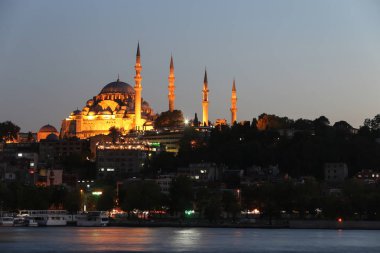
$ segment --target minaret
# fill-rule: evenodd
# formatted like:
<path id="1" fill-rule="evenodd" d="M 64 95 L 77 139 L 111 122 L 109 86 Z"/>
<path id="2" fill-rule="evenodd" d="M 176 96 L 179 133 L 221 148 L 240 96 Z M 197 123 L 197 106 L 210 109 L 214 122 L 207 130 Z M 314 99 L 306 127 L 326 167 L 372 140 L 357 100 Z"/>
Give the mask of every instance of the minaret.
<path id="1" fill-rule="evenodd" d="M 175 86 L 174 84 L 175 80 L 174 69 L 173 58 L 171 55 L 170 66 L 170 71 L 168 79 L 168 84 L 169 82 L 168 89 L 168 93 L 169 107 L 169 111 L 172 113 L 175 107 Z"/>
<path id="2" fill-rule="evenodd" d="M 202 125 L 204 126 L 208 126 L 208 103 L 209 105 L 208 96 L 209 91 L 208 87 L 207 72 L 205 68 L 204 82 L 203 87 L 203 97 L 202 104 L 203 112 Z"/>
<path id="3" fill-rule="evenodd" d="M 235 78 L 233 81 L 232 91 L 231 100 L 231 106 L 230 110 L 231 112 L 231 126 L 235 123 L 237 119 L 236 115 L 237 111 L 237 104 L 236 106 L 237 100 L 236 91 Z"/>
<path id="4" fill-rule="evenodd" d="M 134 78 L 135 80 L 135 84 L 134 88 L 135 92 L 135 129 L 138 130 L 142 130 L 141 123 L 141 97 L 142 87 L 141 83 L 142 79 L 140 73 L 142 69 L 140 57 L 140 53 L 139 42 L 138 44 L 136 56 L 136 61 L 135 68 L 136 74 Z"/>

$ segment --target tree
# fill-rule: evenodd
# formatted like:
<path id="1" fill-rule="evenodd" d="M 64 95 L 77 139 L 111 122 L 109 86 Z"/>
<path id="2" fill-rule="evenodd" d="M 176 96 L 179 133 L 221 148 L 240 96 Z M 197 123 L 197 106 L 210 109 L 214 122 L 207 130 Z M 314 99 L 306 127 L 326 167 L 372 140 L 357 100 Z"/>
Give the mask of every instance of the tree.
<path id="1" fill-rule="evenodd" d="M 319 126 L 326 126 L 330 125 L 330 122 L 327 117 L 323 116 L 320 116 L 320 117 L 314 120 L 314 125 Z"/>
<path id="2" fill-rule="evenodd" d="M 237 198 L 234 193 L 233 193 L 229 191 L 225 191 L 224 193 L 223 191 L 222 202 L 224 211 L 228 214 L 227 215 L 232 217 L 233 221 L 235 221 L 237 214 L 240 212 L 241 208 Z"/>
<path id="3" fill-rule="evenodd" d="M 218 192 L 213 192 L 209 197 L 207 204 L 205 208 L 205 216 L 209 221 L 210 222 L 216 222 L 220 217 L 222 209 L 222 205 L 220 193 L 219 195 Z"/>
<path id="4" fill-rule="evenodd" d="M 380 114 L 378 114 L 372 119 L 365 119 L 364 124 L 365 127 L 369 128 L 371 132 L 375 133 L 375 135 L 379 136 L 380 134 Z"/>
<path id="5" fill-rule="evenodd" d="M 144 169 L 144 173 L 148 175 L 155 175 L 159 173 L 170 173 L 175 172 L 175 171 L 177 167 L 177 159 L 174 153 L 172 152 L 162 152 L 154 154 L 153 154 L 151 159 L 150 159 L 145 163 L 146 167 Z"/>
<path id="6" fill-rule="evenodd" d="M 29 142 L 35 142 L 36 141 L 33 136 L 33 133 L 29 131 L 28 133 L 27 140 Z"/>
<path id="7" fill-rule="evenodd" d="M 19 131 L 20 131 L 20 127 L 16 125 L 10 121 L 7 121 L 0 123 L 0 139 L 4 140 L 5 141 L 12 141 L 17 140 Z"/>
<path id="8" fill-rule="evenodd" d="M 313 121 L 305 119 L 299 118 L 301 119 L 297 119 L 294 123 L 294 128 L 298 130 L 312 130 L 313 128 Z"/>
<path id="9" fill-rule="evenodd" d="M 335 123 L 334 123 L 333 127 L 338 131 L 340 131 L 346 133 L 350 133 L 353 128 L 350 124 L 345 121 L 339 121 Z"/>
<path id="10" fill-rule="evenodd" d="M 66 194 L 64 201 L 64 208 L 70 212 L 74 213 L 80 210 L 81 208 L 81 198 L 79 190 L 75 189 Z"/>
<path id="11" fill-rule="evenodd" d="M 184 211 L 187 210 L 193 209 L 193 194 L 192 183 L 189 177 L 180 176 L 173 180 L 170 190 L 170 207 L 171 211 L 178 213 L 182 213 L 181 214 L 183 218 Z"/>
<path id="12" fill-rule="evenodd" d="M 142 211 L 147 211 L 156 209 L 160 209 L 162 206 L 162 200 L 163 198 L 160 189 L 159 185 L 153 181 L 140 180 L 142 181 L 137 181 L 129 183 L 125 186 L 122 192 L 124 192 L 124 197 L 121 198 L 121 205 L 124 210 L 131 211 L 135 209 Z"/>
<path id="13" fill-rule="evenodd" d="M 258 118 L 257 124 L 257 128 L 260 130 L 277 129 L 285 129 L 290 128 L 293 124 L 293 120 L 290 119 L 286 117 L 281 117 L 274 115 L 263 113 Z"/>
<path id="14" fill-rule="evenodd" d="M 114 143 L 118 142 L 121 135 L 121 129 L 118 128 L 114 126 L 113 126 L 109 128 L 109 135 L 112 139 L 112 142 Z"/>
<path id="15" fill-rule="evenodd" d="M 113 188 L 111 187 L 104 187 L 102 193 L 102 195 L 100 195 L 96 205 L 97 210 L 101 210 L 108 211 L 113 209 L 115 205 L 114 201 L 115 197 L 115 192 Z"/>
<path id="16" fill-rule="evenodd" d="M 193 122 L 193 125 L 197 127 L 198 125 L 199 127 L 200 123 L 196 112 L 195 114 Z"/>
<path id="17" fill-rule="evenodd" d="M 162 112 L 157 118 L 154 122 L 154 126 L 156 129 L 169 128 L 175 128 L 184 126 L 184 119 L 182 111 L 178 110 L 173 110 L 172 112 L 170 111 Z"/>

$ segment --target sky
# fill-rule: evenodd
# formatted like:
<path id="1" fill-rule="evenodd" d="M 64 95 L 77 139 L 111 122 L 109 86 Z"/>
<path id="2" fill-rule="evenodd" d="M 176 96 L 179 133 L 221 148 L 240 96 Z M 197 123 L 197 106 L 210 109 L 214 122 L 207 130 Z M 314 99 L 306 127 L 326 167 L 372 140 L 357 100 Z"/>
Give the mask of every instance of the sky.
<path id="1" fill-rule="evenodd" d="M 302 118 L 311 119 L 324 115 L 333 123 L 343 119 L 355 127 L 362 125 L 365 118 L 372 118 L 380 112 L 380 1 L 317 0 L 213 1 L 161 1 L 32 0 L 0 0 L 0 122 L 10 120 L 20 126 L 22 131 L 37 131 L 42 126 L 49 123 L 60 129 L 61 121 L 74 110 L 83 108 L 87 100 L 98 94 L 103 86 L 117 79 L 119 73 L 121 80 L 133 85 L 135 55 L 138 40 L 141 48 L 143 98 L 159 113 L 168 110 L 167 91 L 170 55 L 174 58 L 176 82 L 176 108 L 182 110 L 186 118 L 193 118 L 195 112 L 202 115 L 201 102 L 204 70 L 207 66 L 209 86 L 209 116 L 212 121 L 218 118 L 224 118 L 230 121 L 230 101 L 232 82 L 236 78 L 238 102 L 237 120 L 251 120 L 264 112 L 294 119 Z"/>

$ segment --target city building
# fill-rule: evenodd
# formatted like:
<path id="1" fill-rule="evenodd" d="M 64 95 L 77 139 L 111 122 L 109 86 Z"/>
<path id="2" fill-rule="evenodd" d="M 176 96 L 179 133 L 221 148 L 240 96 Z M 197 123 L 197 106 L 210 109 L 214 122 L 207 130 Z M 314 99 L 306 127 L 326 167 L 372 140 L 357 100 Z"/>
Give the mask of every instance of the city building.
<path id="1" fill-rule="evenodd" d="M 90 148 L 91 158 L 95 158 L 96 156 L 96 151 L 97 147 L 99 144 L 108 143 L 112 142 L 112 137 L 108 135 L 97 135 L 89 138 L 90 144 Z"/>
<path id="2" fill-rule="evenodd" d="M 153 147 L 150 143 L 142 141 L 136 140 L 128 140 L 124 143 L 106 143 L 97 145 L 96 164 L 98 178 L 107 178 L 122 179 L 135 176 L 139 174 L 144 166 L 145 161 L 149 158 L 152 152 L 156 152 L 157 148 Z"/>
<path id="3" fill-rule="evenodd" d="M 75 138 L 72 138 L 59 140 L 57 136 L 50 135 L 45 139 L 40 141 L 39 146 L 39 158 L 40 156 L 39 162 L 41 165 L 52 164 L 60 161 L 65 158 L 69 157 L 75 154 L 79 155 L 83 155 L 85 154 L 90 155 L 90 149 L 88 140 L 83 140 Z"/>
<path id="4" fill-rule="evenodd" d="M 195 181 L 202 182 L 212 182 L 220 180 L 223 172 L 223 167 L 219 167 L 214 163 L 197 163 L 195 164 L 191 164 L 190 163 L 188 167 L 182 167 L 178 168 L 177 173 L 178 176 L 186 176 L 190 178 Z"/>
<path id="5" fill-rule="evenodd" d="M 348 176 L 348 168 L 346 163 L 325 163 L 324 165 L 325 181 L 328 182 L 334 183 L 343 182 Z"/>
<path id="6" fill-rule="evenodd" d="M 61 169 L 40 169 L 38 173 L 36 184 L 36 185 L 41 186 L 51 186 L 62 185 L 63 181 L 63 170 Z"/>
<path id="7" fill-rule="evenodd" d="M 18 133 L 18 142 L 36 142 L 37 140 L 37 133 L 27 132 L 29 133 L 20 133 L 22 132 Z"/>
<path id="8" fill-rule="evenodd" d="M 0 166 L 0 181 L 16 181 L 21 182 L 27 184 L 34 184 L 36 179 L 36 175 L 39 156 L 38 155 L 38 148 L 36 147 L 36 143 L 6 143 L 3 150 L 2 155 Z"/>
<path id="9" fill-rule="evenodd" d="M 162 150 L 166 151 L 167 152 L 178 153 L 179 149 L 180 141 L 183 136 L 183 130 L 179 130 L 158 131 L 149 131 L 144 133 L 144 135 L 138 136 L 141 140 L 156 144 L 160 146 Z"/>
<path id="10" fill-rule="evenodd" d="M 161 193 L 165 194 L 169 194 L 173 179 L 176 177 L 174 174 L 167 174 L 165 175 L 161 175 L 155 180 L 158 185 L 160 186 L 161 192 Z"/>
<path id="11" fill-rule="evenodd" d="M 380 182 L 380 172 L 377 170 L 362 170 L 356 174 L 355 177 L 355 178 L 364 182 L 368 184 L 371 184 Z"/>
<path id="12" fill-rule="evenodd" d="M 277 165 L 270 165 L 265 167 L 253 165 L 253 166 L 246 168 L 246 179 L 249 179 L 253 181 L 253 182 L 258 181 L 269 181 L 271 182 L 276 181 L 280 179 L 280 173 L 279 166 Z"/>
<path id="13" fill-rule="evenodd" d="M 215 124 L 215 126 L 226 126 L 227 124 L 227 120 L 225 119 L 216 119 Z"/>

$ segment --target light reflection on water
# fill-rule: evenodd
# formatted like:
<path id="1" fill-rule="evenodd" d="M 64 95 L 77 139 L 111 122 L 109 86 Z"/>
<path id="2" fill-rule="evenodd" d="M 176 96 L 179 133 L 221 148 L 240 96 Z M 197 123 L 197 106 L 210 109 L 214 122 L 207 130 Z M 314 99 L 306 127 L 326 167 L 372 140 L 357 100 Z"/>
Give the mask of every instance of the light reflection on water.
<path id="1" fill-rule="evenodd" d="M 116 227 L 100 228 L 78 228 L 74 227 L 50 228 L 12 228 L 0 227 L 0 253 L 15 252 L 13 253 L 28 252 L 333 252 L 380 252 L 380 231 L 348 230 L 300 230 L 278 229 L 238 229 L 204 228 L 120 228 Z"/>

